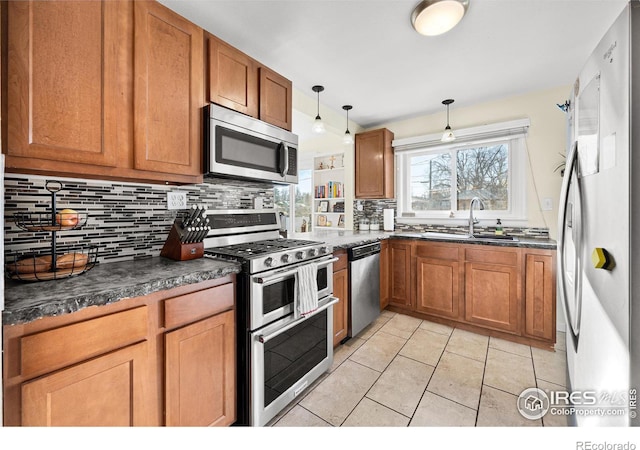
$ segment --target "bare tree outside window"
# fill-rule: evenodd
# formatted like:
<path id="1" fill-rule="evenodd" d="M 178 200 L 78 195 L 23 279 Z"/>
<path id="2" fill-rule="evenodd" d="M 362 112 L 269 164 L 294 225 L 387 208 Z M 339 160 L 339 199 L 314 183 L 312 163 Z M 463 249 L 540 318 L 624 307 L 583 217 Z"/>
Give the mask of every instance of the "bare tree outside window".
<path id="1" fill-rule="evenodd" d="M 468 210 L 472 197 L 480 197 L 488 210 L 509 210 L 509 147 L 505 143 L 491 146 L 470 148 L 442 153 L 434 153 L 412 156 L 410 160 L 411 209 L 415 211 L 452 211 L 451 186 L 455 183 L 457 199 L 456 210 Z M 453 181 L 452 159 L 455 158 L 456 179 Z"/>
<path id="2" fill-rule="evenodd" d="M 473 197 L 478 197 L 482 199 L 487 210 L 507 210 L 509 205 L 508 190 L 508 146 L 503 144 L 493 146 L 473 148 L 457 151 L 456 159 L 457 171 L 457 210 L 468 210 L 470 202 Z"/>

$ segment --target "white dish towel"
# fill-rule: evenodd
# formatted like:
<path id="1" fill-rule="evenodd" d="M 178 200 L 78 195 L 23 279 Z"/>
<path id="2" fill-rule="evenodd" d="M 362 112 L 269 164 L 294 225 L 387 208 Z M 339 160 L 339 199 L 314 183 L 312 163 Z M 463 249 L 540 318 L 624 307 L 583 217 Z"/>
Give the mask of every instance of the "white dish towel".
<path id="1" fill-rule="evenodd" d="M 317 264 L 313 263 L 309 263 L 301 266 L 298 268 L 297 279 L 297 303 L 294 315 L 296 318 L 303 317 L 312 313 L 318 308 L 317 274 Z"/>

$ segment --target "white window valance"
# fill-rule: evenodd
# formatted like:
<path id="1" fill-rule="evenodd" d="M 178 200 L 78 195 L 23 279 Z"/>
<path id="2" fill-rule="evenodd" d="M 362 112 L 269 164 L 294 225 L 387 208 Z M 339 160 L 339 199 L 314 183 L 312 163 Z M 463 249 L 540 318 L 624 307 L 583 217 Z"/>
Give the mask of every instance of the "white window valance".
<path id="1" fill-rule="evenodd" d="M 395 153 L 403 152 L 420 149 L 422 150 L 434 147 L 439 147 L 445 145 L 450 146 L 454 144 L 462 143 L 466 144 L 473 143 L 480 143 L 486 140 L 493 140 L 503 138 L 511 139 L 526 136 L 530 123 L 529 118 L 521 119 L 462 129 L 454 129 L 456 139 L 454 143 L 449 143 L 445 144 L 441 142 L 442 133 L 437 133 L 393 140 L 392 145 Z"/>

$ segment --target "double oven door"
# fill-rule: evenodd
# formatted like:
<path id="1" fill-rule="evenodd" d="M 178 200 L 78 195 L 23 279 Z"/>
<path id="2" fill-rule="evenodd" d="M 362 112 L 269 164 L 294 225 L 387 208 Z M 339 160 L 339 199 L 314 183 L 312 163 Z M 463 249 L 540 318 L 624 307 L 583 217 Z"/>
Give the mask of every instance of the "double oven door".
<path id="1" fill-rule="evenodd" d="M 328 255 L 312 261 L 317 264 L 318 309 L 310 315 L 296 318 L 294 311 L 297 300 L 297 281 L 299 268 L 306 263 L 302 263 L 283 268 L 248 276 L 247 303 L 247 327 L 241 340 L 247 353 L 239 357 L 240 372 L 245 374 L 244 380 L 247 390 L 246 395 L 239 395 L 238 414 L 251 426 L 264 426 L 309 385 L 330 368 L 333 361 L 333 306 L 338 300 L 333 295 L 333 255 Z"/>
<path id="2" fill-rule="evenodd" d="M 250 276 L 249 289 L 250 329 L 255 330 L 293 313 L 297 297 L 296 285 L 299 267 L 308 263 L 305 262 L 298 264 Z M 333 294 L 333 263 L 335 259 L 331 254 L 313 261 L 317 264 L 317 287 L 319 300 Z"/>

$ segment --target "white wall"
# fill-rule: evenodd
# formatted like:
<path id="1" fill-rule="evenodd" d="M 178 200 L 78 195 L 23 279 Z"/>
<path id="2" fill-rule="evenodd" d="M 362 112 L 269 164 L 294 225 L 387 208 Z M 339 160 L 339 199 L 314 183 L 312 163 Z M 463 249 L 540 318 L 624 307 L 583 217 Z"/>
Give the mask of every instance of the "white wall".
<path id="1" fill-rule="evenodd" d="M 345 229 L 349 230 L 353 229 L 354 170 L 354 145 L 345 145 L 342 140 L 346 129 L 346 112 L 342 110 L 338 111 L 332 110 L 322 104 L 322 93 L 320 93 L 320 115 L 325 125 L 326 133 L 319 135 L 311 131 L 312 125 L 318 110 L 316 94 L 309 88 L 309 94 L 293 89 L 293 104 L 292 131 L 299 136 L 299 167 L 304 168 L 313 168 L 313 157 L 325 154 L 345 152 L 345 176 Z M 363 128 L 349 120 L 349 130 L 353 136 Z"/>
<path id="2" fill-rule="evenodd" d="M 559 172 L 554 172 L 555 167 L 562 161 L 566 146 L 565 115 L 556 105 L 564 103 L 570 93 L 570 86 L 563 86 L 543 91 L 530 93 L 466 107 L 458 107 L 455 102 L 450 108 L 450 124 L 453 129 L 470 127 L 524 118 L 529 118 L 531 123 L 528 136 L 526 140 L 531 162 L 528 166 L 527 175 L 528 179 L 527 196 L 527 227 L 548 227 L 552 238 L 557 236 L 557 211 L 562 179 Z M 444 105 L 442 113 L 382 124 L 380 127 L 385 127 L 393 131 L 397 139 L 441 132 L 446 124 L 446 110 Z M 543 198 L 551 198 L 553 203 L 551 211 L 542 211 L 541 204 Z"/>

